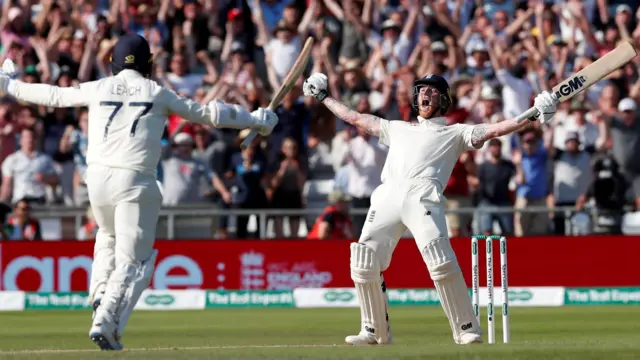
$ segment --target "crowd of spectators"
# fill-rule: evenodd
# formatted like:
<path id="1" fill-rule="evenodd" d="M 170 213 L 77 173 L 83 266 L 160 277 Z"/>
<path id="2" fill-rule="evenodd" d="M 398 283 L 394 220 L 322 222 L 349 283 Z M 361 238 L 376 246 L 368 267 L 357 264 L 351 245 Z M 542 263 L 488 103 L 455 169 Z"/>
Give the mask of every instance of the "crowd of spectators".
<path id="1" fill-rule="evenodd" d="M 18 63 L 21 81 L 69 86 L 109 76 L 109 54 L 121 33 L 135 32 L 149 40 L 154 56 L 153 78 L 179 94 L 203 103 L 218 99 L 242 105 L 251 110 L 268 104 L 272 91 L 278 88 L 296 59 L 307 36 L 316 38 L 308 71 L 328 74 L 331 94 L 359 112 L 373 113 L 390 120 L 414 121 L 412 80 L 431 72 L 446 77 L 452 88 L 453 105 L 446 117 L 449 123 L 490 123 L 513 117 L 530 107 L 535 95 L 585 67 L 626 39 L 640 45 L 640 2 L 636 0 L 147 0 L 3 0 L 0 21 L 1 61 L 8 57 Z M 550 126 L 533 125 L 521 133 L 492 140 L 480 150 L 460 157 L 445 192 L 450 209 L 475 207 L 482 212 L 450 214 L 451 234 L 492 233 L 496 224 L 501 233 L 523 235 L 568 231 L 566 212 L 489 213 L 484 211 L 504 207 L 520 208 L 568 206 L 582 209 L 594 202 L 601 211 L 593 226 L 604 232 L 617 232 L 622 206 L 640 203 L 640 144 L 638 58 L 562 106 Z M 189 124 L 174 115 L 168 121 L 162 161 L 157 168 L 166 206 L 206 202 L 222 208 L 257 209 L 300 209 L 306 206 L 303 189 L 308 181 L 330 180 L 349 197 L 353 207 L 367 208 L 372 191 L 378 184 L 387 149 L 334 116 L 313 98 L 302 98 L 299 86 L 287 95 L 277 110 L 280 122 L 270 137 L 255 140 L 251 147 L 241 151 L 238 144 L 249 133 Z M 88 109 L 51 109 L 30 106 L 6 97 L 0 99 L 0 157 L 2 176 L 0 198 L 18 210 L 18 204 L 88 206 L 84 179 Z M 246 237 L 248 217 L 237 217 L 235 236 Z M 301 218 L 290 217 L 286 223 L 294 235 Z M 276 237 L 284 234 L 282 218 L 274 218 Z M 365 218 L 353 216 L 355 236 Z M 219 235 L 226 236 L 227 219 L 220 219 Z"/>

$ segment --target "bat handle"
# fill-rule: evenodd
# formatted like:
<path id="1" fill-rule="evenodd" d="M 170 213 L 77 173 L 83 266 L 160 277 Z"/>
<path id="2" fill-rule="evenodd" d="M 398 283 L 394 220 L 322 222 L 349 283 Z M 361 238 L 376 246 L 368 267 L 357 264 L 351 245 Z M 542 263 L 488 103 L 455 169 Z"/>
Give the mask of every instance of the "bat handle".
<path id="1" fill-rule="evenodd" d="M 253 129 L 251 131 L 246 138 L 242 141 L 241 146 L 242 149 L 246 149 L 250 145 L 253 140 L 258 134 L 257 130 Z"/>
<path id="2" fill-rule="evenodd" d="M 242 149 L 246 149 L 251 144 L 254 139 L 258 134 L 258 130 L 252 129 L 246 138 L 242 141 L 241 146 Z M 275 105 L 273 101 L 269 104 L 268 108 L 269 110 L 274 111 L 277 106 L 277 104 L 276 104 Z"/>
<path id="3" fill-rule="evenodd" d="M 531 107 L 526 111 L 515 118 L 516 123 L 520 124 L 522 122 L 538 116 L 538 111 L 535 107 Z"/>

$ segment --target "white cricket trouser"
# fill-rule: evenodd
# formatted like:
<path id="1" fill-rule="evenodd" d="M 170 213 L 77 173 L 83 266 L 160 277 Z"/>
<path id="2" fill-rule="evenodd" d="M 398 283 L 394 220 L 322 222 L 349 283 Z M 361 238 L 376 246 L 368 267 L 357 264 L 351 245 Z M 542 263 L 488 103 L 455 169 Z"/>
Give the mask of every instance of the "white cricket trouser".
<path id="1" fill-rule="evenodd" d="M 434 191 L 434 184 L 425 180 L 419 181 L 412 180 L 401 182 L 388 182 L 379 186 L 374 192 L 371 199 L 371 206 L 359 242 L 374 250 L 375 256 L 379 262 L 381 273 L 389 267 L 393 252 L 403 232 L 408 228 L 413 235 L 439 295 L 443 309 L 449 320 L 455 342 L 459 344 L 476 340 L 481 333 L 480 325 L 474 315 L 467 288 L 447 234 L 447 226 L 443 204 L 428 202 L 428 198 L 440 198 Z M 365 308 L 360 308 L 364 319 L 369 319 L 370 313 L 377 314 Z M 377 304 L 377 311 L 381 312 L 384 306 Z M 467 333 L 475 334 L 470 338 Z M 367 324 L 363 321 L 365 331 Z M 406 274 L 411 277 L 417 274 Z M 352 273 L 354 268 L 352 260 Z M 361 298 L 368 296 L 364 294 Z"/>
<path id="2" fill-rule="evenodd" d="M 124 264 L 137 264 L 149 258 L 153 249 L 157 221 L 162 201 L 162 196 L 154 176 L 126 169 L 108 167 L 100 165 L 90 165 L 87 169 L 85 176 L 91 206 L 98 228 L 94 250 L 94 262 L 92 270 L 90 293 L 95 291 L 97 287 L 103 287 L 115 267 Z"/>
<path id="3" fill-rule="evenodd" d="M 374 249 L 378 257 L 382 271 L 387 269 L 391 261 L 392 254 L 400 238 L 407 228 L 411 231 L 421 253 L 434 239 L 448 236 L 447 226 L 444 211 L 444 204 L 429 203 L 423 200 L 427 186 L 423 181 L 388 182 L 381 185 L 372 193 L 371 204 L 359 242 L 369 246 Z"/>

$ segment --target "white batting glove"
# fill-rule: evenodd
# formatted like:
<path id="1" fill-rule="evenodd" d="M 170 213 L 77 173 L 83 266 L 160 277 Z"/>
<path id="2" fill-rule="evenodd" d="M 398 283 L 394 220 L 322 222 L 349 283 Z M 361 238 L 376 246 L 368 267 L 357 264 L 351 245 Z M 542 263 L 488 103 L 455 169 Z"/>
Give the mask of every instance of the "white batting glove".
<path id="1" fill-rule="evenodd" d="M 534 107 L 539 111 L 538 117 L 537 117 L 541 124 L 543 124 L 551 121 L 554 116 L 557 109 L 557 104 L 559 103 L 555 95 L 549 92 L 545 91 L 536 96 L 534 100 Z"/>
<path id="2" fill-rule="evenodd" d="M 2 68 L 0 71 L 0 92 L 4 93 L 8 93 L 9 81 L 17 75 L 17 67 L 15 63 L 10 59 L 6 59 L 3 64 Z"/>
<path id="3" fill-rule="evenodd" d="M 326 91 L 328 84 L 328 79 L 326 75 L 321 73 L 313 73 L 310 77 L 306 79 L 303 85 L 303 94 L 306 96 L 312 96 L 317 98 L 321 101 L 320 97 L 326 96 Z"/>
<path id="4" fill-rule="evenodd" d="M 277 124 L 278 122 L 278 118 L 276 114 L 272 111 L 266 108 L 259 108 L 250 114 L 254 120 L 254 124 L 252 128 L 257 130 L 260 135 L 265 136 L 269 135 Z"/>

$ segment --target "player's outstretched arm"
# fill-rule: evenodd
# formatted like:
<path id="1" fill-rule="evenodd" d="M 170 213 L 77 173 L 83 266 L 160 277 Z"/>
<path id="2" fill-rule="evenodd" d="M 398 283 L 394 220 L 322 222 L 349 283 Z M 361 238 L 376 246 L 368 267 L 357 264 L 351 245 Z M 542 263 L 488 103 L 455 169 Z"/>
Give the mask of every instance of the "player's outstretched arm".
<path id="1" fill-rule="evenodd" d="M 380 124 L 383 119 L 373 115 L 367 114 L 362 114 L 350 108 L 341 102 L 327 95 L 327 87 L 328 79 L 326 75 L 319 73 L 315 73 L 305 80 L 303 87 L 304 96 L 312 96 L 320 101 L 339 118 L 347 122 L 364 130 L 370 134 L 376 136 L 380 136 Z"/>
<path id="2" fill-rule="evenodd" d="M 219 128 L 225 128 L 242 129 L 249 128 L 258 130 L 259 134 L 264 136 L 269 135 L 278 122 L 277 114 L 265 108 L 261 108 L 251 113 L 240 105 L 223 103 L 223 101 L 217 100 L 205 105 L 199 103 L 187 98 L 181 97 L 166 88 L 163 88 L 160 95 L 162 99 L 162 103 L 166 104 L 170 112 L 190 121 Z"/>
<path id="3" fill-rule="evenodd" d="M 321 102 L 337 117 L 357 127 L 361 128 L 371 135 L 376 136 L 380 136 L 380 122 L 382 119 L 376 116 L 369 114 L 363 114 L 351 109 L 341 102 L 331 97 L 327 96 Z"/>
<path id="4" fill-rule="evenodd" d="M 11 79 L 10 77 L 18 71 L 13 61 L 7 59 L 3 64 L 0 76 L 0 91 L 9 94 L 19 100 L 28 102 L 33 104 L 42 105 L 50 107 L 69 107 L 84 106 L 88 105 L 88 97 L 91 92 L 87 87 L 92 83 L 87 83 L 74 87 L 60 87 L 43 84 L 33 84 Z"/>
<path id="5" fill-rule="evenodd" d="M 482 124 L 474 126 L 471 135 L 471 142 L 474 147 L 478 148 L 482 146 L 487 140 L 505 135 L 521 129 L 528 125 L 530 121 L 534 121 L 538 120 L 543 124 L 551 120 L 555 114 L 558 101 L 553 94 L 545 91 L 535 97 L 534 106 L 538 111 L 538 115 L 533 120 L 524 119 L 519 121 L 516 119 L 505 120 L 494 124 Z"/>

